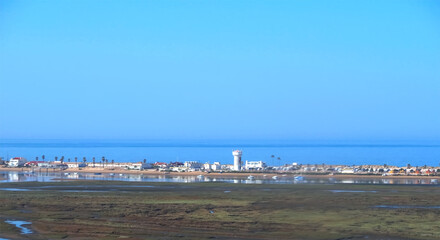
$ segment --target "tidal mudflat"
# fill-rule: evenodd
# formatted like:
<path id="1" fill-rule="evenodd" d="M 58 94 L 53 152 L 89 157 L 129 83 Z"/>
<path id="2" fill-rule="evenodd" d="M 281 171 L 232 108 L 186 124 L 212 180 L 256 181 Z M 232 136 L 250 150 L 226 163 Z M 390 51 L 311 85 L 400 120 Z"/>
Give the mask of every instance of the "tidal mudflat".
<path id="1" fill-rule="evenodd" d="M 408 185 L 306 184 L 258 184 L 202 183 L 156 183 L 101 181 L 85 181 L 80 184 L 76 182 L 24 182 L 0 184 L 0 239 L 185 239 L 394 239 L 440 239 L 440 227 L 438 223 L 440 200 L 440 188 L 436 186 Z M 11 219 L 33 223 L 25 226 L 32 232 L 28 234 L 22 234 L 22 229 L 6 222 Z"/>

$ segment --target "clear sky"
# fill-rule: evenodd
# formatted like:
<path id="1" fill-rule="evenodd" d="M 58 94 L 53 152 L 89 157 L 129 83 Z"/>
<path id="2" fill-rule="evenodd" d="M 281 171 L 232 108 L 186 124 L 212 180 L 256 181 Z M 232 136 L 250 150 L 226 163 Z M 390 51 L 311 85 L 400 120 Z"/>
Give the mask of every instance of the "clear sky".
<path id="1" fill-rule="evenodd" d="M 112 1 L 68 0 L 39 1 L 1 0 L 0 8 L 0 139 L 284 139 L 440 139 L 440 2 L 435 0 L 344 1 L 242 0 L 207 1 L 177 0 L 144 1 L 126 0 Z"/>

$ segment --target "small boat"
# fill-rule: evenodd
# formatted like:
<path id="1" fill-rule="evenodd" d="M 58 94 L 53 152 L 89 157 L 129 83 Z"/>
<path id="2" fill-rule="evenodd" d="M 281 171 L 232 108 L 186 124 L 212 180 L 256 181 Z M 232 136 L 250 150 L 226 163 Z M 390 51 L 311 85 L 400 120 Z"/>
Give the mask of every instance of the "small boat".
<path id="1" fill-rule="evenodd" d="M 119 176 L 124 176 L 124 174 L 120 173 Z"/>
<path id="2" fill-rule="evenodd" d="M 108 174 L 111 176 L 112 176 L 116 175 L 113 173 Z"/>
<path id="3" fill-rule="evenodd" d="M 250 175 L 249 177 L 248 175 L 248 180 L 254 180 L 256 178 L 254 176 Z"/>
<path id="4" fill-rule="evenodd" d="M 197 178 L 200 178 L 198 179 L 203 178 L 204 178 L 204 175 L 198 175 Z"/>
<path id="5" fill-rule="evenodd" d="M 278 178 L 278 176 L 273 176 L 272 179 L 277 180 Z"/>
<path id="6" fill-rule="evenodd" d="M 102 175 L 102 173 L 94 173 L 94 175 Z"/>

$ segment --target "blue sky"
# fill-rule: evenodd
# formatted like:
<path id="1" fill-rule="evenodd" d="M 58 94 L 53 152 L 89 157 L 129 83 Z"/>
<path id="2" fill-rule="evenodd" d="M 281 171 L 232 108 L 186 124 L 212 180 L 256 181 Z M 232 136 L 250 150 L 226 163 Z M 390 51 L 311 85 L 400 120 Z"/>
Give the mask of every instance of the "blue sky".
<path id="1" fill-rule="evenodd" d="M 440 140 L 440 4 L 436 1 L 292 1 L 271 0 L 265 1 L 193 1 L 189 0 L 159 1 L 88 1 L 84 0 L 48 1 L 5 1 L 0 2 L 0 138 L 7 139 L 287 139 L 394 139 Z"/>

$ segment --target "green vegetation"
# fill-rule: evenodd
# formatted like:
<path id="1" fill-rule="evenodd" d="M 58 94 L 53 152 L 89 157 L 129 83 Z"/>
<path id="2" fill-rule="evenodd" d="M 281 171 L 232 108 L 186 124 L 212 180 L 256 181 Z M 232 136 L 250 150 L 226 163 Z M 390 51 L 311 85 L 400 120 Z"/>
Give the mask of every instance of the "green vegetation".
<path id="1" fill-rule="evenodd" d="M 206 239 L 210 238 L 231 239 L 362 239 L 368 236 L 369 239 L 440 239 L 440 229 L 437 222 L 440 209 L 417 208 L 421 206 L 440 206 L 440 188 L 430 186 L 352 185 L 252 185 L 217 183 L 145 183 L 98 181 L 89 182 L 33 183 L 0 183 L 1 188 L 24 188 L 33 190 L 20 192 L 8 191 L 0 191 L 0 237 L 6 238 L 51 239 L 71 238 L 80 239 L 117 239 L 121 238 L 132 239 Z M 20 235 L 18 229 L 3 222 L 7 219 L 29 220 L 35 233 L 31 235 Z M 419 206 L 414 208 L 391 209 L 374 207 L 379 205 Z M 377 192 L 332 192 L 328 190 L 371 191 Z"/>

